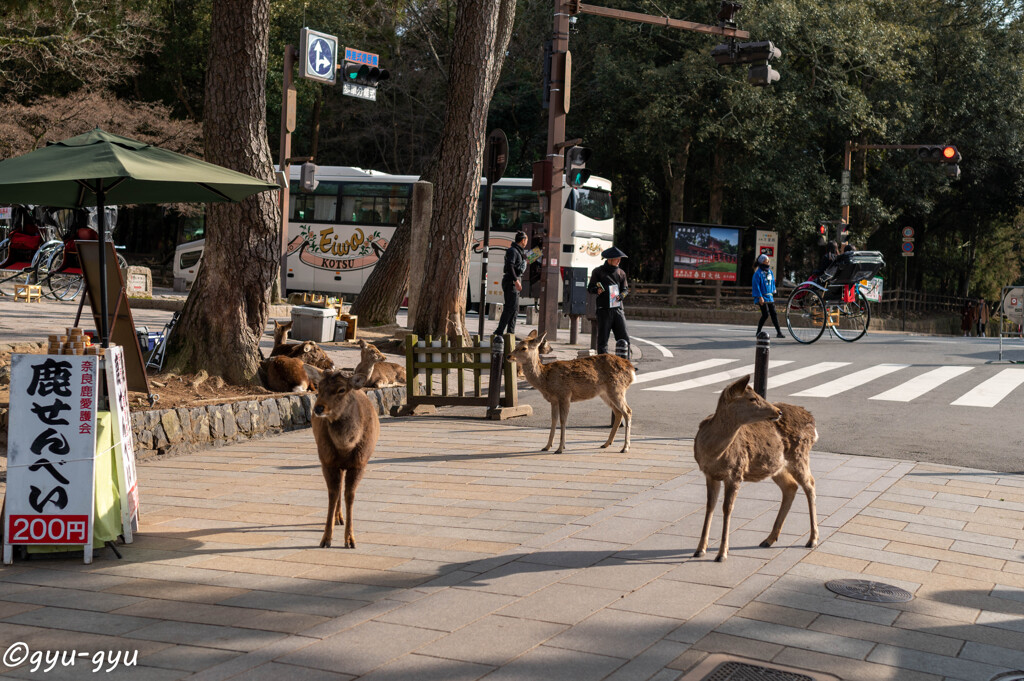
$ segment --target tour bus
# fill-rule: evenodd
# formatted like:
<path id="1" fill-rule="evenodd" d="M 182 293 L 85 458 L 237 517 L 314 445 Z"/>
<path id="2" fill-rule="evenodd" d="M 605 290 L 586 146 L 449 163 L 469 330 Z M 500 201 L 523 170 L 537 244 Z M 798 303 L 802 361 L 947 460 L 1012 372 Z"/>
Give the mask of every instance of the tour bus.
<path id="1" fill-rule="evenodd" d="M 288 292 L 296 291 L 346 295 L 358 294 L 392 237 L 397 226 L 409 219 L 414 176 L 394 175 L 351 167 L 320 166 L 316 171 L 317 187 L 312 193 L 299 190 L 299 166 L 292 166 L 286 279 Z M 601 264 L 600 253 L 612 245 L 614 225 L 610 181 L 592 176 L 581 188 L 563 190 L 561 267 L 593 268 Z M 504 250 L 511 245 L 514 233 L 527 224 L 542 222 L 538 194 L 531 190 L 530 178 L 504 178 L 494 185 L 487 294 L 488 302 L 500 301 Z M 177 246 L 174 262 L 174 281 L 176 290 L 186 290 L 194 282 L 205 242 L 204 238 Z M 483 236 L 482 217 L 484 207 L 481 199 L 472 251 L 468 297 L 469 304 L 479 303 Z M 530 274 L 539 277 L 539 261 Z M 531 304 L 531 300 L 525 297 L 522 304 Z"/>

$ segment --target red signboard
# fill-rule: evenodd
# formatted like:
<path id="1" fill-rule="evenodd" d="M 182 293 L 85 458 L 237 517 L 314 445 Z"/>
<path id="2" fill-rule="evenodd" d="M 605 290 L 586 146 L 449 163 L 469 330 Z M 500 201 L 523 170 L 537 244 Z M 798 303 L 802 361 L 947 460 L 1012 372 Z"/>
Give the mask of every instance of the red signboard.
<path id="1" fill-rule="evenodd" d="M 88 544 L 88 532 L 90 516 L 86 515 L 9 515 L 6 530 L 12 544 Z"/>

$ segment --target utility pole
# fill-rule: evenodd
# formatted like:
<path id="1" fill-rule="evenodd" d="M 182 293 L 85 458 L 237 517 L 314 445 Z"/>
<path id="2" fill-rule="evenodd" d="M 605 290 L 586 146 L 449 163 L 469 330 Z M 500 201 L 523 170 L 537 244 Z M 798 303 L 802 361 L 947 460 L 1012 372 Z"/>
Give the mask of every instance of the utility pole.
<path id="1" fill-rule="evenodd" d="M 723 0 L 723 9 L 719 16 L 723 25 L 715 26 L 580 3 L 580 0 L 554 0 L 554 11 L 547 148 L 545 164 L 550 171 L 550 180 L 546 192 L 545 218 L 546 232 L 542 265 L 539 335 L 547 334 L 550 341 L 558 338 L 558 292 L 560 288 L 561 213 L 564 202 L 563 195 L 564 169 L 563 149 L 567 146 L 565 139 L 565 118 L 570 106 L 571 58 L 569 51 L 570 17 L 578 13 L 643 23 L 734 38 L 749 38 L 749 33 L 735 28 L 731 18 L 739 6 Z M 733 8 L 726 16 L 727 5 Z"/>

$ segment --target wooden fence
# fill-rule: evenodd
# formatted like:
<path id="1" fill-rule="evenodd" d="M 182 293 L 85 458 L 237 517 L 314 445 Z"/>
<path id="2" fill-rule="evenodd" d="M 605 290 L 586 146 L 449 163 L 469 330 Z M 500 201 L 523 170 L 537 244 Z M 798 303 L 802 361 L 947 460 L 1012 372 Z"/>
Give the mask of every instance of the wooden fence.
<path id="1" fill-rule="evenodd" d="M 486 394 L 483 388 L 483 376 L 489 376 L 492 365 L 491 337 L 471 336 L 467 344 L 461 336 L 433 338 L 429 336 L 421 338 L 411 334 L 406 336 L 407 402 L 408 411 L 414 413 L 417 406 L 479 406 L 490 407 L 496 401 L 498 409 L 488 414 L 492 419 L 531 414 L 530 406 L 518 404 L 516 363 L 501 358 L 501 372 L 496 386 L 488 386 Z M 513 335 L 503 336 L 505 353 L 510 352 L 514 345 Z M 504 380 L 504 392 L 497 400 L 493 400 L 490 390 L 494 387 L 501 391 L 502 375 Z M 421 376 L 424 380 L 422 394 L 419 382 Z"/>

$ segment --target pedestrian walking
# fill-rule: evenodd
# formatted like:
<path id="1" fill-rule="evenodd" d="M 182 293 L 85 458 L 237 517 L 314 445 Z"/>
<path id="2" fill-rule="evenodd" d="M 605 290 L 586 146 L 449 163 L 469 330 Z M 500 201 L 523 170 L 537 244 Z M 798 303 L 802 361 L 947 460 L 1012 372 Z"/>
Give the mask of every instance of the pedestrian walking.
<path id="1" fill-rule="evenodd" d="M 616 341 L 625 340 L 628 346 L 629 338 L 626 328 L 622 300 L 628 293 L 628 284 L 625 272 L 618 267 L 622 258 L 629 257 L 622 251 L 614 246 L 600 253 L 606 262 L 593 270 L 587 291 L 597 294 L 596 308 L 597 316 L 597 353 L 607 354 L 609 335 L 614 332 Z"/>
<path id="2" fill-rule="evenodd" d="M 977 309 L 972 300 L 969 299 L 964 302 L 961 313 L 961 329 L 964 337 L 969 336 L 976 320 Z"/>
<path id="3" fill-rule="evenodd" d="M 527 267 L 525 248 L 527 241 L 527 235 L 519 230 L 515 235 L 513 244 L 506 250 L 502 283 L 504 306 L 495 335 L 503 335 L 506 330 L 514 336 L 518 312 L 520 293 L 522 289 L 522 277 Z"/>
<path id="4" fill-rule="evenodd" d="M 986 336 L 986 326 L 989 320 L 989 310 L 986 302 L 984 298 L 978 299 L 977 308 L 977 334 L 980 338 Z"/>
<path id="5" fill-rule="evenodd" d="M 775 277 L 770 267 L 768 255 L 762 253 L 757 258 L 755 271 L 753 275 L 752 293 L 758 304 L 761 311 L 761 316 L 757 328 L 757 333 L 760 333 L 765 322 L 770 316 L 777 332 L 777 338 L 785 338 L 778 321 L 774 303 L 774 294 L 776 290 Z"/>

